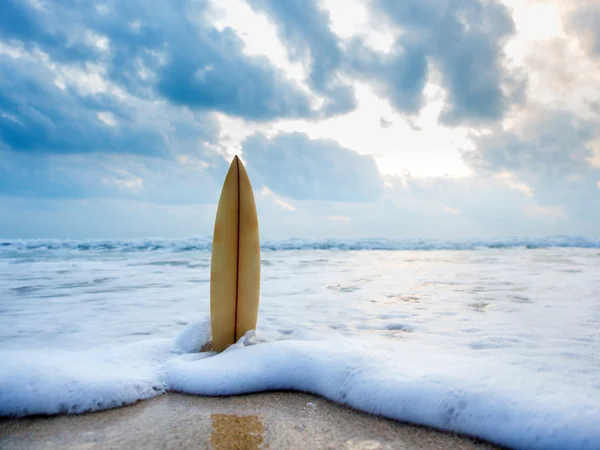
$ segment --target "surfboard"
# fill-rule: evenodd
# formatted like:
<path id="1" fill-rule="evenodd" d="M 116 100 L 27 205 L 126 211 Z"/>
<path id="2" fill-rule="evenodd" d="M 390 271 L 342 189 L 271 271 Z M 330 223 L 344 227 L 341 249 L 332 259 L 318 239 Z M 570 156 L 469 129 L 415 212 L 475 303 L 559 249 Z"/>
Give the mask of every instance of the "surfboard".
<path id="1" fill-rule="evenodd" d="M 210 313 L 213 350 L 219 352 L 238 341 L 247 331 L 255 329 L 257 321 L 260 290 L 260 246 L 258 220 L 254 195 L 246 169 L 240 159 L 236 155 L 231 163 L 223 185 L 216 213 L 212 246 L 210 277 Z"/>

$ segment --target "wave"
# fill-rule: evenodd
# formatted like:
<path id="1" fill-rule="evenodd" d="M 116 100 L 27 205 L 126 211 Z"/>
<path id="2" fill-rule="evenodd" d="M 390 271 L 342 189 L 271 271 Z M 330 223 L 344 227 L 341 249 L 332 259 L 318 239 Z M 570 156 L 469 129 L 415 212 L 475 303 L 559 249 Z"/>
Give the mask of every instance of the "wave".
<path id="1" fill-rule="evenodd" d="M 557 248 L 587 248 L 596 249 L 600 248 L 600 239 L 596 239 L 574 236 L 553 236 L 542 238 L 523 238 L 511 237 L 499 239 L 442 240 L 424 239 L 409 239 L 397 240 L 380 238 L 344 239 L 328 239 L 316 240 L 295 238 L 284 240 L 262 242 L 261 249 L 267 251 L 318 250 L 357 251 L 369 250 L 386 251 L 417 250 L 467 250 L 490 249 L 512 249 L 517 248 L 534 249 Z M 211 237 L 202 237 L 186 239 L 142 239 L 120 240 L 68 240 L 48 239 L 0 240 L 0 255 L 25 253 L 82 252 L 175 252 L 211 251 Z"/>
<path id="2" fill-rule="evenodd" d="M 19 417 L 37 415 L 78 414 L 123 406 L 154 397 L 169 391 L 202 396 L 232 396 L 279 390 L 309 392 L 358 410 L 395 420 L 468 435 L 511 448 L 550 449 L 598 449 L 600 444 L 600 431 L 597 425 L 600 411 L 598 390 L 562 381 L 542 371 L 502 364 L 491 356 L 468 357 L 444 348 L 422 346 L 415 342 L 388 343 L 378 340 L 344 338 L 340 337 L 323 340 L 289 340 L 258 342 L 252 331 L 222 353 L 200 352 L 201 347 L 210 337 L 210 324 L 207 320 L 190 324 L 174 339 L 152 339 L 124 345 L 104 346 L 77 351 L 58 349 L 30 349 L 18 351 L 0 351 L 4 366 L 0 376 L 0 417 Z"/>

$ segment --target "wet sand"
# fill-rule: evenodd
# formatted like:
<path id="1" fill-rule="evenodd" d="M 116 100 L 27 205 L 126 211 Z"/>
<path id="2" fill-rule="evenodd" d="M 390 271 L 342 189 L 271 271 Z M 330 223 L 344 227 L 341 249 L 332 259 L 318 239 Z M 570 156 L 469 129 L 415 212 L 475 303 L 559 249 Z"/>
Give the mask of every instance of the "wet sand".
<path id="1" fill-rule="evenodd" d="M 312 395 L 288 392 L 279 392 L 230 397 L 203 397 L 170 393 L 126 407 L 94 413 L 73 416 L 33 417 L 18 419 L 0 419 L 0 449 L 55 448 L 98 449 L 188 449 L 349 449 L 495 449 L 500 448 L 474 439 L 380 418 L 359 412 Z"/>

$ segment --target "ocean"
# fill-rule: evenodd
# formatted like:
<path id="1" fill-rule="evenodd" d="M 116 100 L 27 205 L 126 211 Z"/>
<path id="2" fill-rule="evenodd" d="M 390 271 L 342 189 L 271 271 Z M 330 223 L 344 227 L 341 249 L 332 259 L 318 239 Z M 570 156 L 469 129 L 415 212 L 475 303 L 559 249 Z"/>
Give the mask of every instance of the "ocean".
<path id="1" fill-rule="evenodd" d="M 40 240 L 0 240 L 0 415 L 71 414 L 120 407 L 170 391 L 199 395 L 230 395 L 280 389 L 310 392 L 369 413 L 471 435 L 513 448 L 600 448 L 600 241 L 568 236 L 543 239 L 505 239 L 452 242 L 427 240 L 392 241 L 379 239 L 310 241 L 299 239 L 263 243 L 260 306 L 257 330 L 221 354 L 197 351 L 209 337 L 210 239 L 102 241 Z"/>

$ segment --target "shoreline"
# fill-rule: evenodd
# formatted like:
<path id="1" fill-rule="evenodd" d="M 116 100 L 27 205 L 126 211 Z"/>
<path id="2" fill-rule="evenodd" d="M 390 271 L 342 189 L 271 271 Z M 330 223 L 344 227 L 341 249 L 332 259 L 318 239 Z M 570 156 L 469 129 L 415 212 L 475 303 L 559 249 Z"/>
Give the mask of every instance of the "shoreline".
<path id="1" fill-rule="evenodd" d="M 20 418 L 0 418 L 0 447 L 4 449 L 41 448 L 149 448 L 272 449 L 440 449 L 501 449 L 502 447 L 478 439 L 393 420 L 365 413 L 312 394 L 285 391 L 222 397 L 206 397 L 169 392 L 135 404 L 107 410 L 76 415 L 36 416 Z"/>

